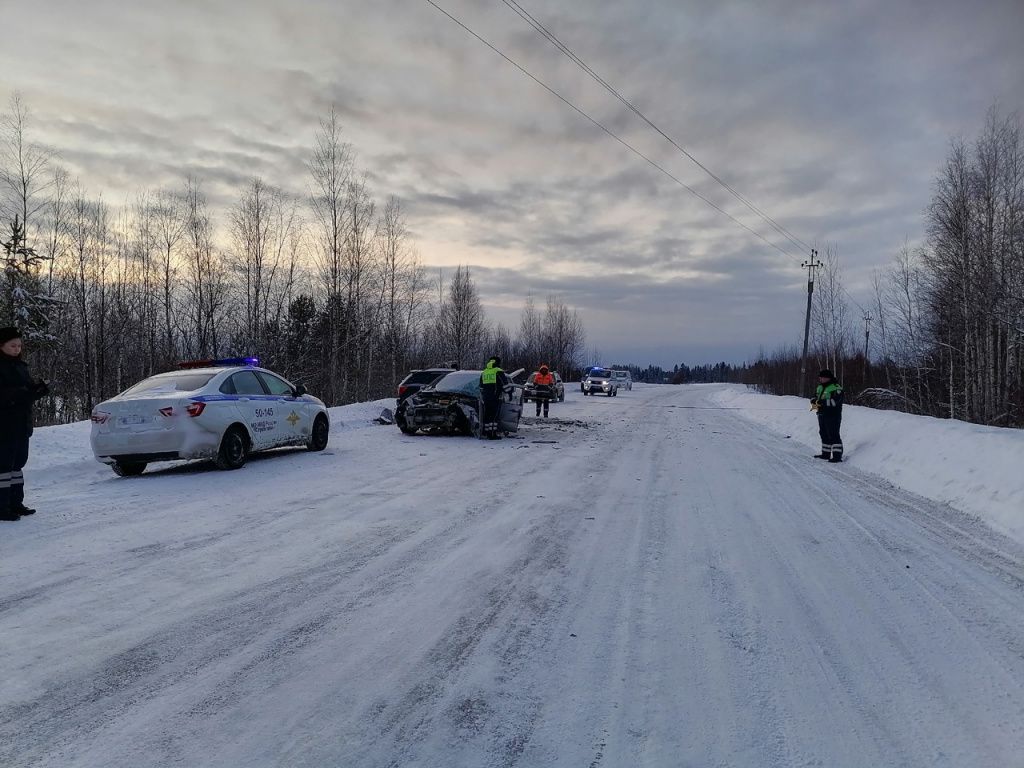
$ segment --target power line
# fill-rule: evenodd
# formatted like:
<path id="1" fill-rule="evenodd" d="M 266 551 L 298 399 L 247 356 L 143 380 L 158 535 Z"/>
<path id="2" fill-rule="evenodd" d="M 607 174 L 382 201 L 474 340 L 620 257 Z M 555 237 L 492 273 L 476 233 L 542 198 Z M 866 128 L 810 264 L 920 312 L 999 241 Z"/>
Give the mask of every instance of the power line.
<path id="1" fill-rule="evenodd" d="M 549 86 L 468 26 L 432 0 L 424 0 L 453 22 L 516 68 L 521 72 L 601 130 L 677 184 L 732 221 L 787 257 L 796 258 L 791 253 L 772 242 L 759 233 L 683 182 L 665 168 L 637 149 L 572 102 Z"/>
<path id="2" fill-rule="evenodd" d="M 597 82 L 638 117 L 737 199 L 774 229 L 778 233 L 803 250 L 810 250 L 811 247 L 769 216 L 716 174 L 656 125 L 631 102 L 599 75 L 542 23 L 535 18 L 515 0 L 501 0 L 505 4 L 541 35 Z"/>

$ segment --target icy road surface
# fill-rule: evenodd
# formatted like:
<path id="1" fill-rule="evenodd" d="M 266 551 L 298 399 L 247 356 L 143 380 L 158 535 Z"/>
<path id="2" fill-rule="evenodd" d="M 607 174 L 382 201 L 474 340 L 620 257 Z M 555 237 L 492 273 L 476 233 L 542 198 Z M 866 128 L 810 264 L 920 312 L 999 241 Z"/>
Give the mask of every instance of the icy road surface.
<path id="1" fill-rule="evenodd" d="M 39 431 L 27 475 L 39 515 L 0 527 L 0 766 L 39 768 L 185 766 L 352 768 L 372 767 L 635 766 L 950 766 L 975 768 L 1024 766 L 1024 557 L 1020 547 L 967 516 L 895 489 L 849 462 L 835 467 L 811 458 L 809 449 L 714 405 L 707 387 L 638 387 L 613 399 L 569 393 L 544 424 L 527 419 L 519 438 L 497 442 L 401 435 L 397 428 L 369 425 L 373 405 L 335 409 L 336 426 L 328 452 L 278 452 L 231 473 L 198 464 L 151 470 L 140 478 L 120 479 L 89 458 L 84 424 Z"/>

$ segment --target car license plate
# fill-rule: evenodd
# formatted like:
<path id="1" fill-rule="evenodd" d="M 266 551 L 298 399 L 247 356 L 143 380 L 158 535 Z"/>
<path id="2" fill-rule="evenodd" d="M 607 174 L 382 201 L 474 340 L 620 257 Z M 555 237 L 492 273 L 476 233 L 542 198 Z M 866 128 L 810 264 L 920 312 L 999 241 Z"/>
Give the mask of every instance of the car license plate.
<path id="1" fill-rule="evenodd" d="M 122 416 L 118 418 L 118 424 L 121 426 L 129 426 L 143 424 L 147 422 L 147 420 L 144 416 L 138 415 L 129 415 L 127 416 Z"/>

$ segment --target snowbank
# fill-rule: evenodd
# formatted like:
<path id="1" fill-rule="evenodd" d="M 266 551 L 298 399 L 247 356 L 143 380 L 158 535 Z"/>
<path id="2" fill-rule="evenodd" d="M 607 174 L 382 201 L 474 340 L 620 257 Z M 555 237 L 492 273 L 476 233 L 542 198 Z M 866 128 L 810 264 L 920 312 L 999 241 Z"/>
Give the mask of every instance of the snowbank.
<path id="1" fill-rule="evenodd" d="M 842 431 L 846 460 L 852 465 L 880 476 L 899 487 L 981 517 L 1000 530 L 1024 543 L 1024 430 L 987 427 L 967 423 L 855 406 L 845 406 Z M 741 386 L 717 387 L 709 397 L 721 406 L 740 409 L 737 413 L 806 444 L 815 452 L 820 446 L 816 418 L 810 413 L 808 400 L 757 394 Z"/>

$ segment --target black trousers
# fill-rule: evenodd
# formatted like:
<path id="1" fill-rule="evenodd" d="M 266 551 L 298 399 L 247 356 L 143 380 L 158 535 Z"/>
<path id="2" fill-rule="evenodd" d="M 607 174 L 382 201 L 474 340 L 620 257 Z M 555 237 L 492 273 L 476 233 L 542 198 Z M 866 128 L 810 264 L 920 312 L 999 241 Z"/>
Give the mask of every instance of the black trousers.
<path id="1" fill-rule="evenodd" d="M 23 505 L 24 495 L 24 483 L 22 470 L 27 462 L 29 449 L 29 435 L 25 432 L 17 431 L 13 434 L 7 434 L 0 438 L 0 511 L 5 511 Z"/>
<path id="2" fill-rule="evenodd" d="M 536 399 L 536 415 L 540 417 L 543 408 L 543 414 L 546 418 L 549 414 L 549 399 L 546 397 Z"/>
<path id="3" fill-rule="evenodd" d="M 483 429 L 485 434 L 498 432 L 499 427 L 498 423 L 500 402 L 498 392 L 496 387 L 484 385 L 481 389 L 483 404 Z"/>
<path id="4" fill-rule="evenodd" d="M 831 412 L 818 412 L 819 431 L 822 445 L 821 449 L 823 454 L 830 454 L 834 457 L 843 457 L 843 446 L 840 434 L 841 420 L 842 416 L 841 411 Z"/>

